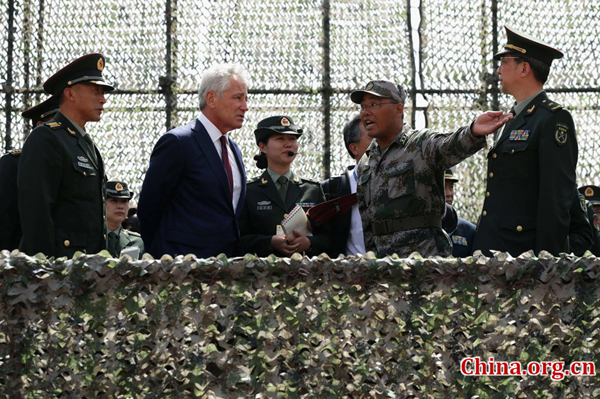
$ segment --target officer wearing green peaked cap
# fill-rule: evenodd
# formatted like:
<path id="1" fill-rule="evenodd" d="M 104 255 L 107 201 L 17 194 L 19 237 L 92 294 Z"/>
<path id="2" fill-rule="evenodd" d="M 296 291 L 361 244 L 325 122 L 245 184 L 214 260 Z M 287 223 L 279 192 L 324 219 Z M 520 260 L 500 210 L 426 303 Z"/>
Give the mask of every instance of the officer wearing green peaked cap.
<path id="1" fill-rule="evenodd" d="M 103 194 L 105 177 L 104 167 L 101 155 L 86 130 L 86 123 L 100 121 L 106 100 L 104 94 L 115 88 L 103 78 L 105 59 L 102 54 L 92 53 L 75 60 L 47 79 L 43 86 L 44 90 L 58 99 L 59 111 L 51 121 L 42 124 L 33 130 L 23 146 L 18 175 L 18 189 L 20 216 L 23 233 L 20 249 L 30 255 L 42 253 L 48 256 L 72 256 L 76 252 L 96 253 L 106 247 L 104 198 Z"/>
<path id="2" fill-rule="evenodd" d="M 127 253 L 129 249 L 137 248 L 132 257 L 136 259 L 140 257 L 144 252 L 144 244 L 140 234 L 135 232 L 129 231 L 122 228 L 123 221 L 127 218 L 129 209 L 129 200 L 133 197 L 133 193 L 128 187 L 126 183 L 121 181 L 108 181 L 105 186 L 107 199 L 106 206 L 106 210 L 108 233 L 107 249 L 113 257 L 118 257 L 123 253 Z"/>
<path id="3" fill-rule="evenodd" d="M 507 44 L 493 57 L 501 62 L 497 70 L 502 91 L 514 97 L 515 103 L 511 110 L 515 117 L 495 134 L 494 142 L 488 154 L 487 186 L 483 207 L 481 211 L 473 250 L 480 250 L 487 255 L 491 255 L 493 250 L 507 252 L 515 256 L 532 249 L 535 253 L 545 250 L 556 256 L 563 252 L 570 252 L 568 235 L 571 223 L 570 209 L 577 198 L 573 194 L 576 187 L 576 167 L 578 152 L 574 123 L 571 114 L 560 104 L 548 97 L 544 89 L 544 85 L 549 75 L 552 62 L 563 57 L 563 53 L 550 45 L 516 29 L 506 26 Z"/>

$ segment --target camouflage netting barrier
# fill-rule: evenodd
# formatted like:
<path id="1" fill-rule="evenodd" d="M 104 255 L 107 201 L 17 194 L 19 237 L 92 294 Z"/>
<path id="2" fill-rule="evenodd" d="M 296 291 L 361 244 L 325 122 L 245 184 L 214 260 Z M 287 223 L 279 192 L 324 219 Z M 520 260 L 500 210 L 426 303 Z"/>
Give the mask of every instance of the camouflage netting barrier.
<path id="1" fill-rule="evenodd" d="M 460 371 L 459 361 L 466 356 L 509 361 L 591 361 L 600 367 L 600 264 L 597 257 L 560 257 L 524 255 L 516 259 L 500 254 L 491 259 L 477 256 L 463 259 L 422 258 L 416 254 L 407 259 L 366 257 L 330 258 L 226 258 L 196 259 L 192 257 L 131 262 L 107 258 L 100 255 L 53 260 L 3 252 L 0 256 L 0 388 L 4 397 L 150 398 L 179 397 L 278 397 L 351 398 L 413 397 L 417 398 L 480 397 L 575 398 L 600 396 L 600 383 L 597 377 L 568 376 L 555 382 L 549 376 L 507 377 L 464 377 Z"/>

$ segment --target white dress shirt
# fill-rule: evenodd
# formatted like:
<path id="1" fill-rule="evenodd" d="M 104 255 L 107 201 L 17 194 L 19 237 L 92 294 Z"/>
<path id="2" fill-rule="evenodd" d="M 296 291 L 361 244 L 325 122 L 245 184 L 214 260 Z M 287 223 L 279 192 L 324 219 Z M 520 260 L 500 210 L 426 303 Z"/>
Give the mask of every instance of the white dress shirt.
<path id="1" fill-rule="evenodd" d="M 233 175 L 233 189 L 232 202 L 234 213 L 236 209 L 240 198 L 242 187 L 242 177 L 241 172 L 236 161 L 236 158 L 229 142 L 228 133 L 224 135 L 227 139 L 227 151 Z M 219 130 L 208 118 L 201 113 L 198 119 L 199 119 L 207 131 L 216 149 L 219 156 L 222 159 L 221 145 L 220 138 L 223 134 Z"/>
<path id="2" fill-rule="evenodd" d="M 358 202 L 352 206 L 351 215 L 351 221 L 350 230 L 346 246 L 345 254 L 350 255 L 365 254 L 365 247 L 362 222 L 359 211 Z M 353 169 L 348 169 L 346 170 L 350 183 L 351 193 L 356 193 L 357 189 L 357 183 L 355 175 L 356 167 Z"/>

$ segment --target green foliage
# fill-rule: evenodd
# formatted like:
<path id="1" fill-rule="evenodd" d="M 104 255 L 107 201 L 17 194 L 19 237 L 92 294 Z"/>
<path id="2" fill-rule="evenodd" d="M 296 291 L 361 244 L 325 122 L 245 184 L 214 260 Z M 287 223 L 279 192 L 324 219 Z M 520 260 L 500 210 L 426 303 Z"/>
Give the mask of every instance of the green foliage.
<path id="1" fill-rule="evenodd" d="M 506 361 L 592 361 L 600 367 L 600 266 L 596 258 L 525 256 L 516 259 L 500 254 L 492 259 L 479 256 L 463 259 L 423 258 L 417 254 L 407 258 L 346 257 L 334 261 L 325 256 L 314 258 L 226 258 L 196 259 L 192 256 L 158 260 L 125 261 L 79 254 L 74 260 L 53 260 L 0 253 L 0 397 L 120 397 L 143 398 L 184 397 L 355 398 L 408 397 L 421 398 L 471 397 L 490 398 L 519 397 L 593 397 L 600 394 L 600 384 L 595 377 L 566 376 L 562 381 L 552 381 L 549 376 L 510 377 L 478 377 L 461 375 L 460 359 L 475 356 Z"/>

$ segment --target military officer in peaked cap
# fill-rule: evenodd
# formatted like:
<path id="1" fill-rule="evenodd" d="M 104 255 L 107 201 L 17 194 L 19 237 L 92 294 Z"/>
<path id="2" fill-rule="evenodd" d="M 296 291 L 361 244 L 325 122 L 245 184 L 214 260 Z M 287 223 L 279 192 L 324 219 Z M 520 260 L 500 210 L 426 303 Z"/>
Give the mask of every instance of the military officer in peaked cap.
<path id="1" fill-rule="evenodd" d="M 127 218 L 129 209 L 129 202 L 133 196 L 133 192 L 129 190 L 126 182 L 116 181 L 108 181 L 106 184 L 106 211 L 108 234 L 107 248 L 110 254 L 114 257 L 119 257 L 122 251 L 134 247 L 138 247 L 138 254 L 133 258 L 138 258 L 144 253 L 144 244 L 140 234 L 132 231 L 129 231 L 121 227 L 123 221 Z"/>
<path id="2" fill-rule="evenodd" d="M 576 178 L 575 171 L 578 154 L 574 122 L 570 114 L 563 106 L 548 98 L 544 89 L 552 61 L 563 57 L 563 53 L 553 47 L 514 29 L 506 27 L 507 42 L 503 50 L 497 53 L 494 58 L 501 61 L 498 70 L 502 91 L 514 97 L 516 103 L 511 111 L 516 117 L 496 133 L 494 143 L 488 154 L 487 187 L 474 244 L 474 250 L 480 250 L 487 255 L 491 255 L 491 250 L 505 251 L 515 256 L 532 249 L 535 253 L 545 250 L 555 255 L 570 251 L 568 239 L 570 220 L 570 209 L 575 198 Z"/>
<path id="3" fill-rule="evenodd" d="M 17 181 L 18 166 L 21 154 L 21 150 L 13 150 L 6 154 L 0 158 L 0 193 L 3 193 L 0 197 L 0 249 L 5 249 L 12 250 L 18 248 L 22 236 L 18 210 Z M 58 110 L 58 102 L 56 97 L 52 96 L 46 100 L 20 113 L 24 118 L 32 120 L 34 127 L 53 118 Z"/>
<path id="4" fill-rule="evenodd" d="M 254 133 L 261 153 L 255 157 L 259 169 L 267 169 L 258 177 L 248 182 L 246 198 L 240 221 L 240 231 L 242 243 L 245 252 L 263 256 L 274 254 L 278 256 L 290 256 L 294 253 L 303 253 L 312 256 L 318 255 L 327 250 L 330 244 L 330 239 L 325 229 L 315 229 L 312 236 L 301 234 L 285 235 L 280 222 L 293 210 L 296 205 L 300 205 L 306 210 L 315 205 L 324 201 L 324 195 L 319 182 L 308 180 L 295 175 L 290 167 L 298 151 L 297 138 L 302 135 L 302 130 L 297 127 L 290 116 L 273 116 L 260 121 Z"/>
<path id="5" fill-rule="evenodd" d="M 113 86 L 106 82 L 102 76 L 105 60 L 103 54 L 93 53 L 77 59 L 50 77 L 43 85 L 45 91 L 59 99 L 59 111 L 52 121 L 44 123 L 33 130 L 23 146 L 18 175 L 18 187 L 20 216 L 23 233 L 20 249 L 31 256 L 40 252 L 48 256 L 71 256 L 77 251 L 96 253 L 106 247 L 103 194 L 105 175 L 102 157 L 86 130 L 86 123 L 99 121 L 106 101 L 104 93 L 113 90 Z"/>
<path id="6" fill-rule="evenodd" d="M 585 200 L 585 205 L 587 218 L 592 228 L 593 234 L 593 243 L 590 250 L 595 256 L 600 256 L 600 187 L 593 185 L 586 185 L 578 188 L 579 192 Z"/>

